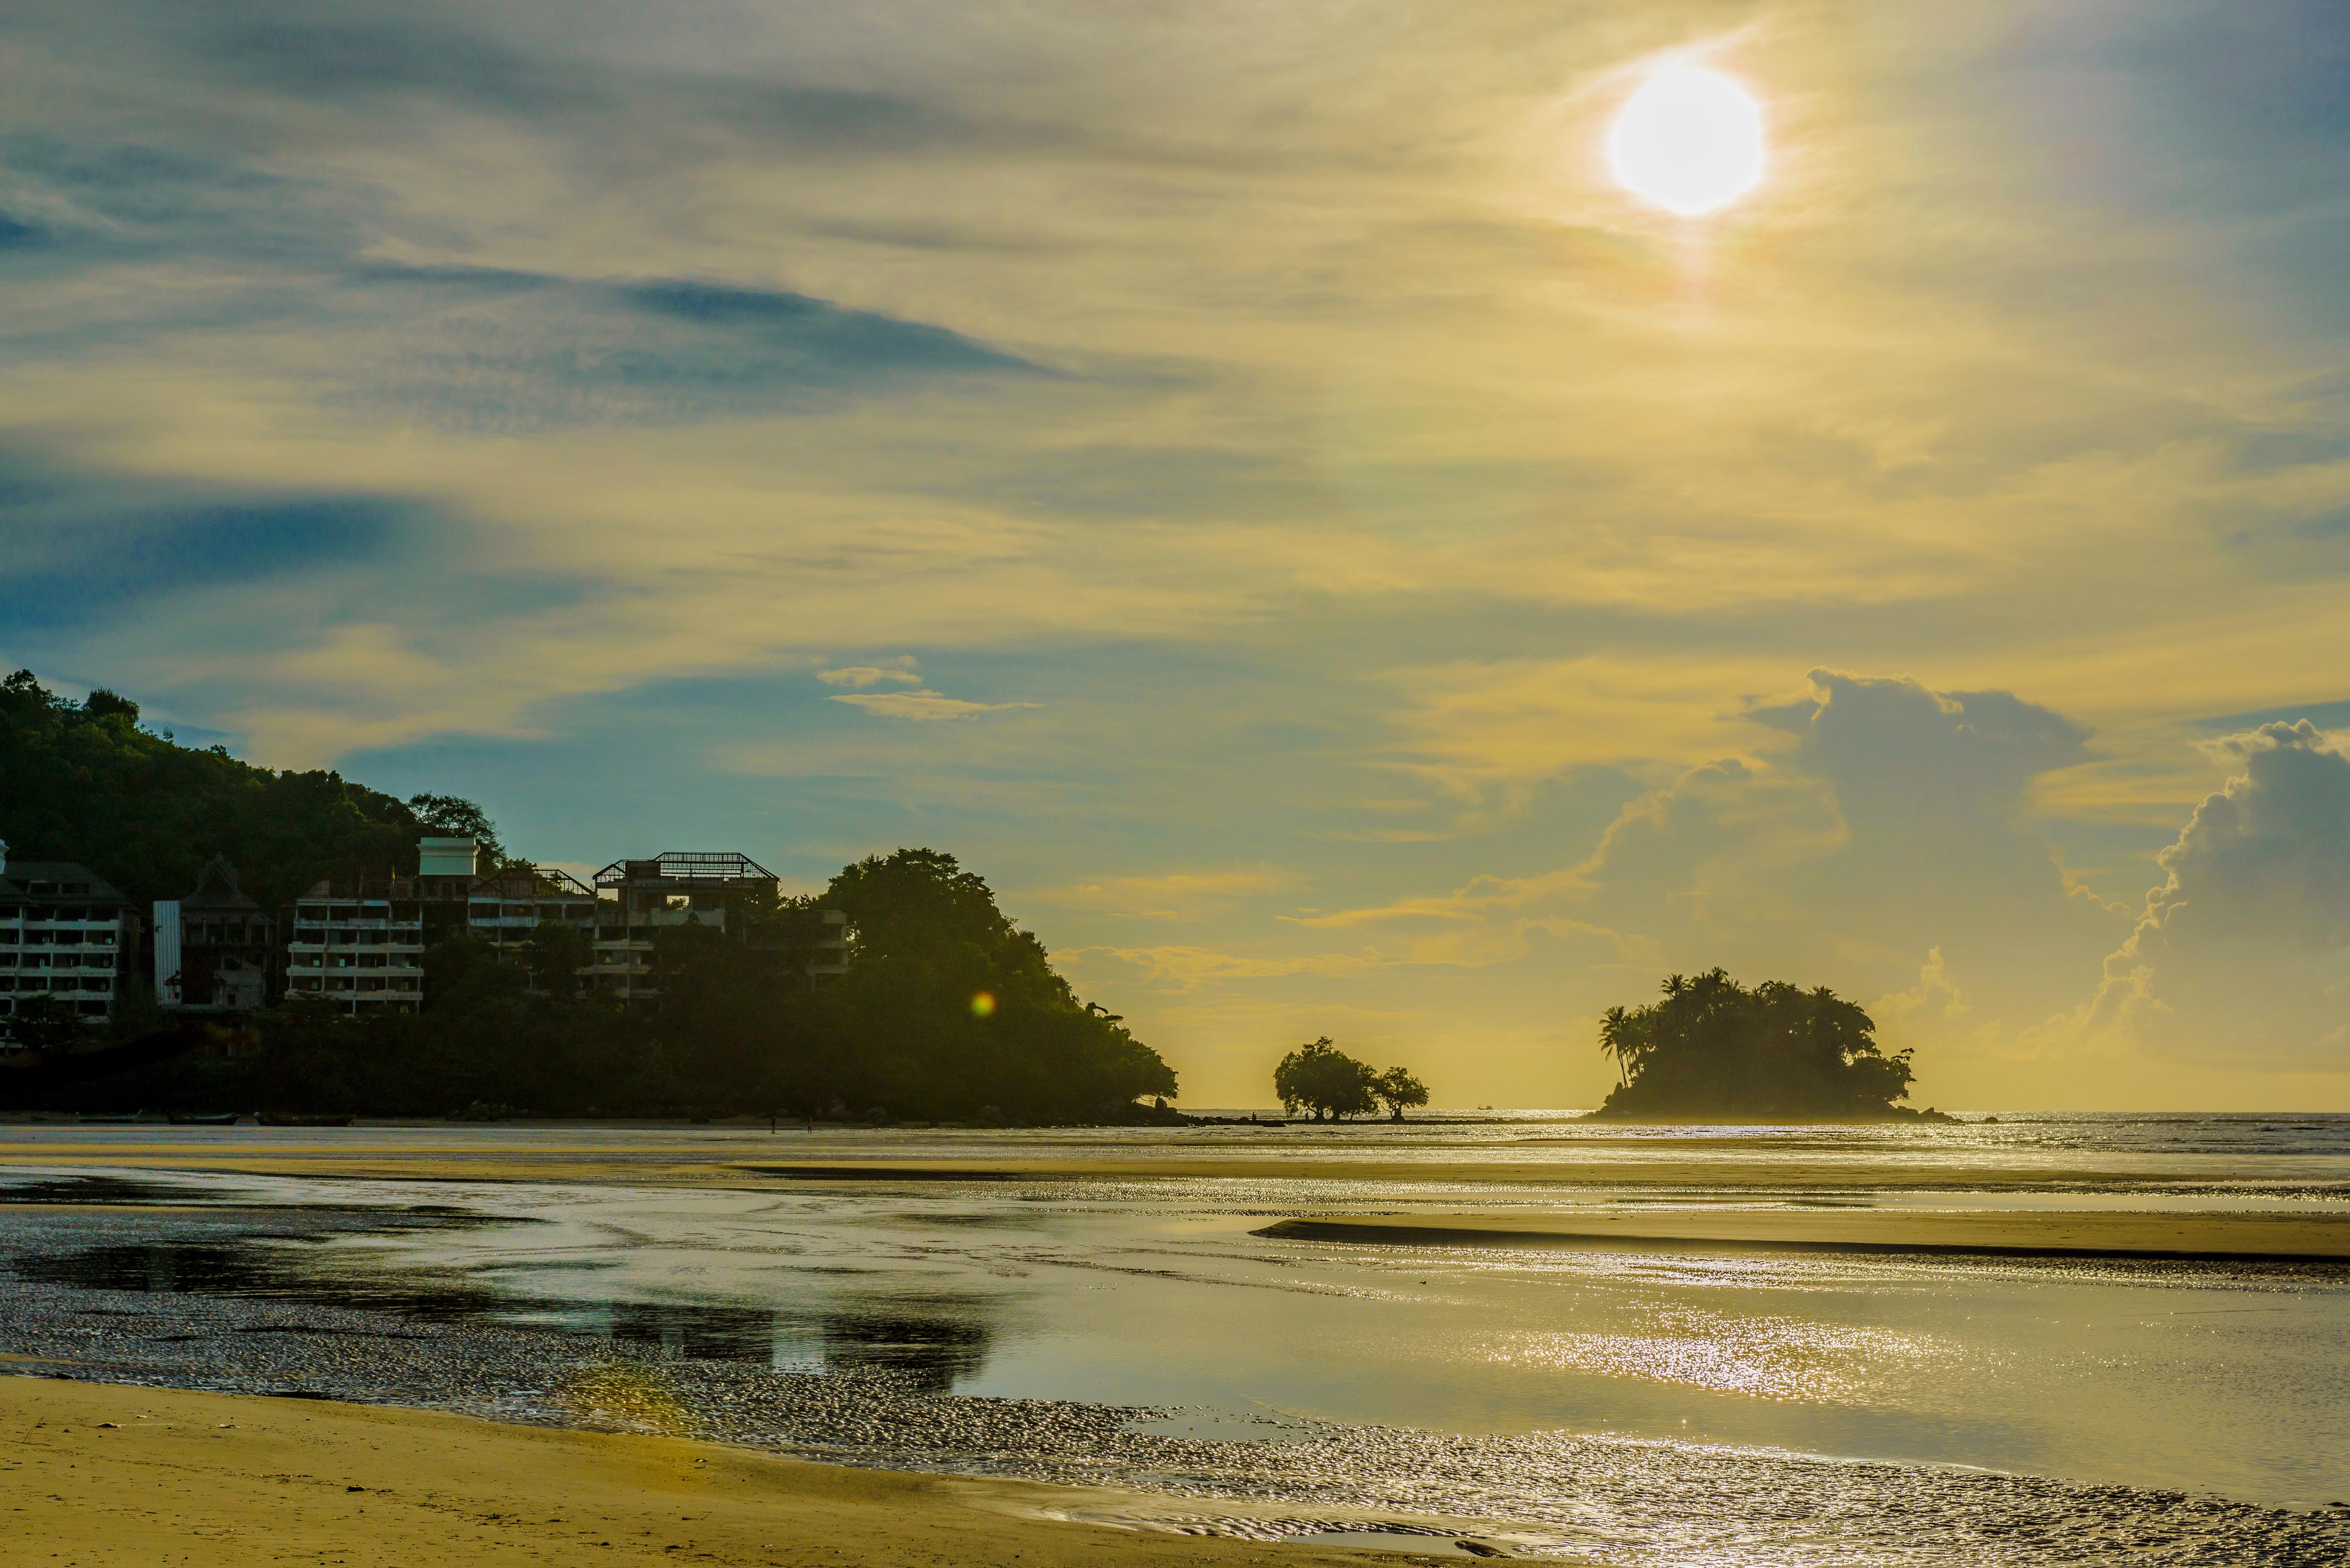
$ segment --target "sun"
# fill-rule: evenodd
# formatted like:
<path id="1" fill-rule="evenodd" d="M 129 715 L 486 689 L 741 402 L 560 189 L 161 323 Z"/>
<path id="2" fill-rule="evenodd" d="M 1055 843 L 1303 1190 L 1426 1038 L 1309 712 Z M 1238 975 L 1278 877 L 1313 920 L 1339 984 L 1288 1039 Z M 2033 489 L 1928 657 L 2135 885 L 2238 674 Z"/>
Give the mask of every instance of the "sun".
<path id="1" fill-rule="evenodd" d="M 1722 209 L 1752 191 L 1762 179 L 1766 160 L 1764 128 L 1760 105 L 1737 81 L 1719 72 L 1693 66 L 1672 66 L 1653 74 L 1627 101 L 1610 128 L 1606 149 L 1611 171 L 1620 185 L 1644 200 L 1683 217 L 1702 216 Z"/>

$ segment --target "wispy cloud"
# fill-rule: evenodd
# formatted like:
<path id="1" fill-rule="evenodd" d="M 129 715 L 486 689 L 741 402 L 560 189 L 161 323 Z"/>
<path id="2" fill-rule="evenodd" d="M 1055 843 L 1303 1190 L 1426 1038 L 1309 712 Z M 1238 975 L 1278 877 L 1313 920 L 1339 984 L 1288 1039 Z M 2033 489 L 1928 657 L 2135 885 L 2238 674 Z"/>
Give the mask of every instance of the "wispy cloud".
<path id="1" fill-rule="evenodd" d="M 1034 889 L 1024 894 L 1024 898 L 1061 908 L 1085 909 L 1124 918 L 1174 921 L 1198 920 L 1222 910 L 1253 895 L 1282 891 L 1297 886 L 1295 874 L 1270 868 L 1240 868 L 1111 877 Z"/>
<path id="2" fill-rule="evenodd" d="M 818 670 L 817 679 L 827 684 L 849 687 L 860 691 L 879 684 L 895 682 L 920 687 L 923 680 L 915 667 L 915 661 L 909 657 L 899 663 L 884 666 L 848 666 Z"/>
<path id="3" fill-rule="evenodd" d="M 1106 960 L 1130 968 L 1145 979 L 1186 989 L 1211 981 L 1278 980 L 1304 975 L 1341 979 L 1388 966 L 1391 961 L 1376 954 L 1365 953 L 1274 957 L 1239 953 L 1196 946 L 1159 945 L 1145 947 L 1099 947 L 1070 950 L 1070 957 L 1085 960 Z"/>
<path id="4" fill-rule="evenodd" d="M 853 705 L 877 716 L 921 722 L 954 721 L 986 713 L 1039 707 L 1037 703 L 1020 701 L 993 703 L 951 698 L 933 691 L 919 687 L 912 691 L 850 693 L 831 696 L 828 701 Z"/>

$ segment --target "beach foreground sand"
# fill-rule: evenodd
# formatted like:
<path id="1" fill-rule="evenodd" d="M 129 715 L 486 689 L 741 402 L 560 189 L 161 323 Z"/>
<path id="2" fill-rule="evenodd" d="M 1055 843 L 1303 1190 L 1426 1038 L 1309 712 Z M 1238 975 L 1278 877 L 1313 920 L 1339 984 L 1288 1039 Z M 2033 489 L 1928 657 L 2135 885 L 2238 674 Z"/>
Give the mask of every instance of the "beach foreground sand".
<path id="1" fill-rule="evenodd" d="M 919 1476 L 810 1463 L 671 1438 L 507 1426 L 432 1412 L 0 1376 L 0 1564 L 184 1564 L 196 1568 L 338 1563 L 361 1568 L 658 1563 L 899 1565 L 1271 1565 L 1435 1561 L 1425 1556 L 1128 1531 L 1044 1516 L 1050 1511 L 1095 1506 L 1114 1496 L 1008 1481 Z"/>

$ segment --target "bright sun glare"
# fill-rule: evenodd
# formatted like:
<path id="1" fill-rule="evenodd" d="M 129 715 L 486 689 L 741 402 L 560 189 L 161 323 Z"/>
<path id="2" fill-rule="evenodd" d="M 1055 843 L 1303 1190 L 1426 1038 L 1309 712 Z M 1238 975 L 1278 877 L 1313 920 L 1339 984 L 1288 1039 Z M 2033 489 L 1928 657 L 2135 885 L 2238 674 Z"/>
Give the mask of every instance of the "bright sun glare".
<path id="1" fill-rule="evenodd" d="M 1753 190 L 1763 175 L 1765 154 L 1762 117 L 1756 100 L 1734 80 L 1714 70 L 1677 65 L 1659 71 L 1633 94 L 1617 115 L 1608 135 L 1607 151 L 1611 171 L 1619 184 L 1643 199 L 1683 217 L 1695 217 L 1716 212 Z"/>

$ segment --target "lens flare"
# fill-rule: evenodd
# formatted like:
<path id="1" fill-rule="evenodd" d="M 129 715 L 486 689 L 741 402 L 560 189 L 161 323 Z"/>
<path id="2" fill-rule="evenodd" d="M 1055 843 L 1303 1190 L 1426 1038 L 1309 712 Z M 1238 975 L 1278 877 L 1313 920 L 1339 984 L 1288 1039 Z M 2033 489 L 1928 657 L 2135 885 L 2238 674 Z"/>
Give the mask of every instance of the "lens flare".
<path id="1" fill-rule="evenodd" d="M 1657 72 L 1626 103 L 1612 125 L 1606 146 L 1611 171 L 1619 184 L 1642 199 L 1683 217 L 1701 216 L 1721 210 L 1753 190 L 1763 177 L 1766 161 L 1764 130 L 1760 105 L 1740 84 L 1716 70 L 1678 65 Z"/>
<path id="2" fill-rule="evenodd" d="M 996 1009 L 996 999 L 992 992 L 982 992 L 975 994 L 971 1001 L 971 1012 L 975 1018 L 984 1019 L 993 1015 Z"/>

